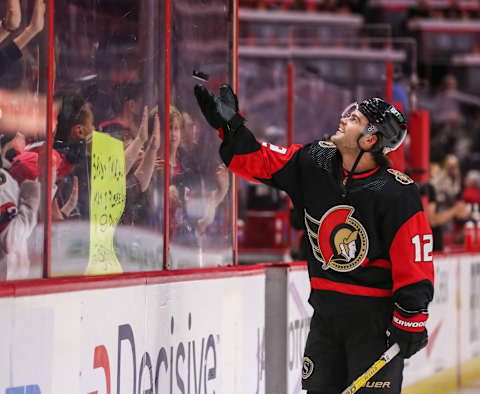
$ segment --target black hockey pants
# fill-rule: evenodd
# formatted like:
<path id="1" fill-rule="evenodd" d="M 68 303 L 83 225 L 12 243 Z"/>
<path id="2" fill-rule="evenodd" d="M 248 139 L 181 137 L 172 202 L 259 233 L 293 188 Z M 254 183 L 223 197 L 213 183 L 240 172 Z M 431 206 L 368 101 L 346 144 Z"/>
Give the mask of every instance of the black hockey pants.
<path id="1" fill-rule="evenodd" d="M 392 307 L 380 304 L 377 308 L 344 312 L 329 313 L 315 311 L 311 323 L 304 355 L 304 363 L 302 373 L 302 387 L 311 394 L 339 394 L 372 365 L 383 353 L 387 348 L 387 341 L 386 330 L 392 318 Z M 398 355 L 372 377 L 363 388 L 358 391 L 359 394 L 399 394 L 401 390 L 404 360 Z"/>

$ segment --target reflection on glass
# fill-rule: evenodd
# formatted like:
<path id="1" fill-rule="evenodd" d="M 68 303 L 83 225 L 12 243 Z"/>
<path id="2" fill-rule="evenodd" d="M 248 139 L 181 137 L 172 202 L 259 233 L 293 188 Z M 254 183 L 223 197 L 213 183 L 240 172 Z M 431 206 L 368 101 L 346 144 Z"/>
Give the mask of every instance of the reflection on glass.
<path id="1" fill-rule="evenodd" d="M 288 59 L 268 59 L 267 58 L 240 58 L 239 67 L 240 84 L 239 91 L 239 100 L 242 104 L 242 111 L 248 114 L 248 123 L 252 130 L 255 130 L 257 137 L 260 141 L 266 141 L 270 143 L 283 146 L 287 144 L 287 114 L 286 116 L 288 98 L 287 93 L 288 85 L 287 76 Z"/>
<path id="2" fill-rule="evenodd" d="M 161 35 L 147 36 L 145 25 L 159 24 L 160 4 L 133 0 L 118 3 L 109 1 L 83 2 L 68 0 L 58 0 L 55 5 L 57 10 L 55 22 L 55 52 L 56 58 L 55 95 L 59 97 L 58 121 L 54 147 L 60 155 L 65 155 L 71 166 L 63 171 L 57 171 L 56 191 L 53 203 L 52 244 L 52 275 L 106 274 L 162 269 L 163 239 L 163 202 L 159 197 L 163 192 L 163 174 L 156 170 L 162 161 L 161 136 L 162 114 L 157 110 L 164 107 L 163 95 L 157 87 L 159 79 Z M 147 52 L 152 45 L 156 50 Z"/>
<path id="3" fill-rule="evenodd" d="M 0 28 L 0 41 L 2 46 L 0 50 L 0 135 L 1 157 L 0 182 L 0 280 L 7 280 L 40 277 L 42 273 L 43 235 L 43 210 L 40 203 L 41 195 L 41 185 L 45 183 L 45 171 L 41 171 L 45 165 L 46 153 L 44 144 L 46 119 L 45 112 L 45 92 L 40 87 L 40 38 L 43 34 L 45 18 L 45 5 L 43 0 L 36 0 L 28 7 L 21 7 L 20 0 L 7 0 L 7 12 Z M 13 36 L 12 31 L 18 33 Z"/>
<path id="4" fill-rule="evenodd" d="M 344 62 L 327 62 L 322 59 L 316 62 L 304 60 L 295 64 L 295 84 L 294 119 L 294 142 L 303 144 L 308 143 L 316 139 L 326 139 L 337 130 L 339 121 L 339 114 L 352 100 L 355 96 L 354 83 L 356 82 L 347 78 L 347 81 L 352 84 L 352 88 L 349 89 L 339 84 L 334 83 L 334 75 Z"/>
<path id="5" fill-rule="evenodd" d="M 131 0 L 121 2 L 97 1 L 57 0 L 55 4 L 54 73 L 54 141 L 52 177 L 53 181 L 52 200 L 44 203 L 52 204 L 51 267 L 53 276 L 113 273 L 162 269 L 163 244 L 165 159 L 163 155 L 164 123 L 164 28 L 162 2 Z M 218 88 L 220 82 L 227 82 L 231 73 L 229 36 L 231 30 L 229 2 L 225 0 L 210 1 L 207 5 L 191 0 L 173 1 L 172 73 L 171 152 L 170 164 L 171 234 L 171 268 L 227 264 L 232 262 L 232 198 L 228 171 L 221 164 L 217 151 L 219 144 L 199 114 L 192 92 L 194 81 L 191 77 L 192 70 L 197 69 L 210 75 L 209 88 Z M 0 238 L 1 247 L 0 280 L 40 276 L 43 250 L 43 216 L 40 201 L 40 185 L 44 178 L 46 109 L 45 90 L 46 81 L 40 78 L 40 61 L 45 62 L 46 46 L 41 40 L 33 40 L 44 28 L 45 0 L 34 0 L 33 4 L 23 9 L 18 0 L 7 0 L 11 11 L 4 26 L 14 30 L 21 19 L 19 32 L 8 52 L 16 66 L 0 64 L 0 74 L 2 168 L 0 174 L 1 217 Z M 9 40 L 10 32 L 1 29 L 0 41 Z M 27 225 L 22 228 L 13 225 L 21 218 Z"/>
<path id="6" fill-rule="evenodd" d="M 248 127 L 255 131 L 258 140 L 281 146 L 287 146 L 287 127 L 288 79 L 288 58 L 270 59 L 262 57 L 240 57 L 239 64 L 239 101 L 242 105 L 241 111 L 246 114 L 248 121 Z M 277 189 L 266 187 L 264 184 L 238 179 L 238 219 L 241 225 L 246 224 L 239 236 L 240 263 L 246 262 L 243 253 L 244 249 L 262 249 L 275 247 L 274 231 L 271 232 L 272 238 L 267 235 L 258 238 L 258 232 L 268 227 L 268 223 L 275 220 L 275 211 L 284 210 L 286 205 L 285 194 Z"/>
<path id="7" fill-rule="evenodd" d="M 228 40 L 224 39 L 230 36 L 229 2 L 225 0 L 208 1 L 208 5 L 194 0 L 173 1 L 172 19 L 173 23 L 172 33 L 172 75 L 171 86 L 174 93 L 171 99 L 170 124 L 171 147 L 170 168 L 170 232 L 170 268 L 174 269 L 224 265 L 232 263 L 232 190 L 230 183 L 230 175 L 220 160 L 218 152 L 220 141 L 200 113 L 193 94 L 193 86 L 200 81 L 192 78 L 192 71 L 197 70 L 209 75 L 209 81 L 204 83 L 210 89 L 218 90 L 220 83 L 229 83 L 231 55 Z"/>

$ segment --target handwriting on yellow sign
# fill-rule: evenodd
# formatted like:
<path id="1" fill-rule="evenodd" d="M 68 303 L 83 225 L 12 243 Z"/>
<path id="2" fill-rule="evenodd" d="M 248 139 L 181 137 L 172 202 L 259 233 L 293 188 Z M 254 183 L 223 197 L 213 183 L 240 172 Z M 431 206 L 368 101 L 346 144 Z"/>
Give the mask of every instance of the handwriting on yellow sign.
<path id="1" fill-rule="evenodd" d="M 91 161 L 91 171 L 90 182 L 91 186 L 90 205 L 90 258 L 85 275 L 97 275 L 123 272 L 114 249 L 114 235 L 115 229 L 124 211 L 126 196 L 126 181 L 123 142 L 102 133 L 93 131 Z"/>

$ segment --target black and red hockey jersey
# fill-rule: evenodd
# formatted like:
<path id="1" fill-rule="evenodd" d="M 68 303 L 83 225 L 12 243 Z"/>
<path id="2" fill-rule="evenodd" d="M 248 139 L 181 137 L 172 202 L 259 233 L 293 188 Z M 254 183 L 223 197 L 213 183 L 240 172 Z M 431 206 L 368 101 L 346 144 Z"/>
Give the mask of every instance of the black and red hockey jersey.
<path id="1" fill-rule="evenodd" d="M 304 146 L 296 145 L 285 148 L 258 142 L 248 128 L 242 126 L 234 132 L 226 133 L 220 149 L 220 154 L 228 168 L 241 177 L 266 184 L 286 191 L 296 207 L 304 212 L 305 230 L 310 246 L 307 260 L 311 284 L 310 304 L 318 310 L 353 309 L 361 307 L 373 307 L 380 302 L 390 303 L 397 302 L 404 308 L 410 310 L 426 309 L 433 296 L 433 239 L 431 230 L 424 213 L 417 187 L 409 177 L 400 172 L 387 167 L 378 167 L 364 173 L 354 174 L 348 183 L 348 194 L 344 184 L 347 173 L 343 168 L 341 154 L 331 142 L 317 141 Z"/>

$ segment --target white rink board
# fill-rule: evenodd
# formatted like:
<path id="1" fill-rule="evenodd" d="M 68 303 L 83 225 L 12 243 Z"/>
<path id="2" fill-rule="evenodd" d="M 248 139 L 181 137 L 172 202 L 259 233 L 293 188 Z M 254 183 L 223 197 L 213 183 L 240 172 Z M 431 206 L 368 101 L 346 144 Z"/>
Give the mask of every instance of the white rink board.
<path id="1" fill-rule="evenodd" d="M 461 314 L 460 321 L 460 333 L 461 349 L 460 358 L 462 362 L 480 355 L 480 255 L 472 255 L 467 258 L 465 262 L 460 263 L 461 269 L 461 273 L 459 285 L 461 290 L 460 293 Z"/>
<path id="2" fill-rule="evenodd" d="M 267 378 L 266 387 L 266 393 L 285 394 L 296 394 L 305 393 L 301 388 L 301 378 L 304 349 L 309 330 L 310 322 L 313 310 L 308 303 L 308 299 L 310 291 L 310 283 L 306 263 L 292 263 L 267 265 L 266 296 L 266 374 Z"/>
<path id="3" fill-rule="evenodd" d="M 404 379 L 403 383 L 404 387 L 419 381 L 451 367 L 455 367 L 458 362 L 463 362 L 480 355 L 480 255 L 459 254 L 451 256 L 435 256 L 435 292 L 434 299 L 429 307 L 429 319 L 427 323 L 427 327 L 429 334 L 429 343 L 427 347 L 409 359 L 405 361 Z M 286 340 L 279 338 L 279 346 L 286 346 L 286 382 L 288 389 L 287 394 L 304 393 L 298 384 L 301 370 L 296 363 L 303 351 L 309 328 L 303 333 L 295 338 L 292 334 L 295 321 L 299 324 L 306 311 L 310 317 L 313 311 L 307 301 L 310 292 L 308 276 L 305 265 L 302 270 L 299 266 L 294 270 L 284 267 L 287 272 L 286 290 L 281 290 L 281 286 L 273 289 L 279 292 L 280 299 L 287 292 L 287 305 L 286 324 L 283 319 L 276 323 L 286 325 Z M 293 284 L 296 290 L 292 293 Z M 293 296 L 297 291 L 299 296 Z M 274 269 L 279 270 L 278 264 Z"/>
<path id="4" fill-rule="evenodd" d="M 416 354 L 409 359 L 405 361 L 404 379 L 403 386 L 407 386 L 443 370 L 452 367 L 456 364 L 456 340 L 457 336 L 456 301 L 456 276 L 457 264 L 458 257 L 452 258 L 435 258 L 435 287 L 434 298 L 429 307 L 429 318 L 427 321 L 427 328 L 429 335 L 429 342 L 426 348 Z"/>
<path id="5" fill-rule="evenodd" d="M 158 284 L 142 284 L 103 289 L 94 289 L 41 295 L 0 298 L 0 311 L 3 321 L 0 330 L 0 394 L 16 387 L 35 394 L 93 394 L 111 393 L 154 392 L 161 392 L 201 394 L 212 393 L 264 394 L 274 375 L 266 375 L 266 360 L 278 361 L 277 379 L 282 376 L 282 391 L 291 394 L 301 393 L 299 382 L 303 354 L 312 308 L 308 305 L 309 283 L 306 266 L 297 263 L 265 269 L 274 273 L 267 298 L 266 270 L 256 268 L 246 275 L 232 273 L 216 278 L 214 272 L 205 278 Z M 435 256 L 435 297 L 430 306 L 428 325 L 430 340 L 428 347 L 407 361 L 404 373 L 404 387 L 480 355 L 480 255 L 463 255 Z M 275 338 L 265 327 L 265 313 L 269 318 L 268 328 L 277 327 Z M 271 348 L 280 349 L 281 359 L 269 357 Z M 270 313 L 266 299 L 276 304 L 277 309 Z"/>
<path id="6" fill-rule="evenodd" d="M 288 284 L 287 309 L 287 376 L 288 394 L 293 394 L 306 393 L 301 388 L 301 377 L 303 362 L 303 357 L 306 341 L 310 327 L 310 321 L 313 314 L 313 309 L 307 302 L 310 292 L 310 282 L 306 265 L 303 267 L 291 267 L 288 271 L 287 282 Z"/>
<path id="7" fill-rule="evenodd" d="M 404 387 L 419 381 L 474 357 L 480 355 L 480 255 L 463 255 L 435 257 L 435 293 L 433 302 L 429 305 L 429 318 L 427 322 L 429 341 L 427 347 L 406 361 L 404 373 Z"/>
<path id="8" fill-rule="evenodd" d="M 256 340 L 264 325 L 265 271 L 258 271 L 251 275 L 106 289 L 89 290 L 24 297 L 0 299 L 1 315 L 11 324 L 3 324 L 0 333 L 0 392 L 5 393 L 7 388 L 37 384 L 42 394 L 68 394 L 106 393 L 109 385 L 110 393 L 157 392 L 155 386 L 158 381 L 158 392 L 184 393 L 265 393 L 265 377 L 261 367 L 262 343 Z"/>

